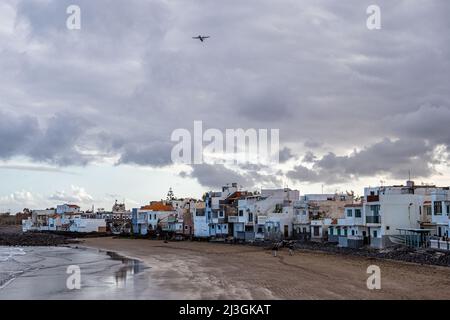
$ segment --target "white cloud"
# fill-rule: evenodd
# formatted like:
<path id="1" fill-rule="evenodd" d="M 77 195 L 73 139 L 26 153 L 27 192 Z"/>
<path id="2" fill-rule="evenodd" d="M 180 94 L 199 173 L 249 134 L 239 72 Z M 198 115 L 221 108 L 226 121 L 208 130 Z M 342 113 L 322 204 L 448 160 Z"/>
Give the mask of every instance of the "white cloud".
<path id="1" fill-rule="evenodd" d="M 63 190 L 61 191 L 57 191 L 49 197 L 49 200 L 79 204 L 87 204 L 91 203 L 94 199 L 91 195 L 87 193 L 85 189 L 81 187 L 72 185 L 71 187 L 71 191 L 67 192 Z"/>
<path id="2" fill-rule="evenodd" d="M 24 190 L 19 190 L 21 191 L 16 191 L 8 195 L 0 197 L 0 207 L 1 211 L 12 210 L 12 213 L 16 213 L 14 211 L 18 208 L 24 208 L 26 207 L 31 208 L 37 205 L 41 200 L 39 196 L 33 195 L 30 191 Z"/>

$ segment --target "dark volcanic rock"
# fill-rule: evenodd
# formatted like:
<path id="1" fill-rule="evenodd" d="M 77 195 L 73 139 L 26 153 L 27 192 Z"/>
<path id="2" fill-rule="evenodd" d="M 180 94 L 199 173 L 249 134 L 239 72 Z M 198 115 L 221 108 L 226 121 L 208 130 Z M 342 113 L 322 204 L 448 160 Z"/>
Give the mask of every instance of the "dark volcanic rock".
<path id="1" fill-rule="evenodd" d="M 20 229 L 16 228 L 15 229 L 2 227 L 0 230 L 0 245 L 3 246 L 54 246 L 68 244 L 72 242 L 69 237 L 58 235 L 46 233 L 32 232 L 23 233 Z"/>
<path id="2" fill-rule="evenodd" d="M 450 252 L 441 252 L 429 249 L 417 249 L 401 246 L 395 246 L 380 250 L 371 248 L 362 248 L 358 249 L 342 247 L 338 247 L 336 244 L 315 242 L 300 242 L 296 244 L 296 248 L 300 249 L 327 252 L 329 253 L 364 257 L 372 259 L 386 259 L 409 262 L 421 264 L 445 266 L 450 267 Z"/>

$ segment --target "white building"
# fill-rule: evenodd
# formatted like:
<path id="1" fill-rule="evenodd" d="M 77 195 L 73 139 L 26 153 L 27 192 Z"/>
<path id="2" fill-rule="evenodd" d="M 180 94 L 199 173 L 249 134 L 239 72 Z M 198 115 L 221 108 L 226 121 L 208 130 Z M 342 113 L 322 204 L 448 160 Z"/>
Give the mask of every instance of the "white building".
<path id="1" fill-rule="evenodd" d="M 74 213 L 78 213 L 80 212 L 80 208 L 78 205 L 70 204 L 65 204 L 61 205 L 57 205 L 56 212 L 57 214 Z"/>
<path id="2" fill-rule="evenodd" d="M 238 213 L 237 217 L 229 217 L 228 222 L 233 223 L 234 237 L 239 239 L 252 240 L 254 239 L 259 240 L 266 238 L 286 238 L 292 236 L 292 227 L 293 211 L 292 204 L 299 199 L 299 190 L 283 189 L 262 189 L 260 193 L 250 195 L 242 197 L 238 202 Z"/>
<path id="3" fill-rule="evenodd" d="M 353 204 L 349 204 L 345 206 L 344 215 L 342 218 L 334 219 L 328 227 L 328 241 L 331 242 L 339 243 L 340 246 L 357 248 L 364 245 L 368 234 L 368 229 L 364 220 L 363 207 L 363 203 L 357 203 Z"/>
<path id="4" fill-rule="evenodd" d="M 431 193 L 431 204 L 432 218 L 432 222 L 436 229 L 435 235 L 439 237 L 450 237 L 450 199 L 449 188 L 440 188 Z"/>
<path id="5" fill-rule="evenodd" d="M 161 202 L 156 201 L 150 203 L 150 205 L 141 207 L 140 209 L 133 209 L 133 232 L 137 234 L 147 235 L 149 231 L 155 231 L 159 229 L 166 231 L 171 231 L 166 229 L 168 229 L 168 225 L 170 222 L 170 217 L 176 217 L 176 212 L 172 206 L 161 201 Z"/>
<path id="6" fill-rule="evenodd" d="M 365 188 L 364 193 L 364 213 L 365 223 L 367 227 L 367 242 L 373 247 L 381 248 L 391 244 L 394 237 L 399 235 L 399 229 L 409 229 L 411 230 L 420 229 L 422 212 L 425 200 L 430 193 L 437 188 L 433 186 L 415 186 L 413 181 L 407 181 L 406 186 L 390 186 L 371 188 Z"/>
<path id="7" fill-rule="evenodd" d="M 223 186 L 221 192 L 216 192 L 210 191 L 205 194 L 205 209 L 197 209 L 194 215 L 194 237 L 202 238 L 215 237 L 225 237 L 229 235 L 228 224 L 225 220 L 226 211 L 221 210 L 221 201 L 223 201 L 238 191 L 237 183 L 233 183 L 230 185 Z"/>
<path id="8" fill-rule="evenodd" d="M 323 241 L 327 239 L 328 235 L 328 231 L 329 227 L 333 224 L 333 219 L 327 218 L 323 219 L 319 219 L 311 220 L 311 240 L 314 241 Z"/>

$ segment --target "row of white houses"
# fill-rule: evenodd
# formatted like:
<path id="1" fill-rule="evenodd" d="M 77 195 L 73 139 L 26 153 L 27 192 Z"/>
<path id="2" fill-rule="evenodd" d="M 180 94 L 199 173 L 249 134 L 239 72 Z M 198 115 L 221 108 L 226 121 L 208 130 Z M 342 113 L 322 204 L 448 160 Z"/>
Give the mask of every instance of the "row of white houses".
<path id="1" fill-rule="evenodd" d="M 194 210 L 194 237 L 231 238 L 244 240 L 267 240 L 289 238 L 302 238 L 320 241 L 329 241 L 345 247 L 359 247 L 366 245 L 376 248 L 383 248 L 390 245 L 402 243 L 413 246 L 431 245 L 437 245 L 432 241 L 447 240 L 450 232 L 450 203 L 449 188 L 426 185 L 416 186 L 411 180 L 403 186 L 368 187 L 364 189 L 364 197 L 355 201 L 353 194 L 316 194 L 300 196 L 299 191 L 288 189 L 264 189 L 257 194 L 240 191 L 235 184 L 224 186 L 220 192 L 207 192 L 204 209 Z M 442 247 L 449 246 L 445 242 Z"/>
<path id="2" fill-rule="evenodd" d="M 31 211 L 31 216 L 27 219 L 22 221 L 22 229 L 24 232 L 31 231 L 50 231 L 73 232 L 86 233 L 97 232 L 102 233 L 106 232 L 106 220 L 100 217 L 90 215 L 91 214 L 80 211 L 80 207 L 72 204 L 65 204 L 61 205 L 58 205 L 56 209 L 34 210 Z"/>
<path id="3" fill-rule="evenodd" d="M 357 247 L 366 246 L 381 248 L 398 243 L 419 247 L 426 246 L 444 249 L 449 247 L 448 238 L 450 230 L 450 195 L 449 187 L 439 187 L 428 185 L 416 185 L 411 181 L 407 181 L 406 185 L 373 187 L 365 187 L 363 196 L 355 200 L 354 193 L 326 194 L 307 194 L 301 196 L 299 191 L 287 188 L 277 189 L 263 189 L 259 192 L 250 192 L 241 190 L 236 183 L 223 186 L 221 190 L 207 192 L 202 200 L 169 198 L 165 201 L 153 201 L 148 205 L 126 211 L 124 204 L 115 204 L 111 212 L 100 210 L 96 213 L 90 212 L 81 212 L 78 206 L 65 204 L 49 210 L 33 210 L 30 219 L 22 221 L 24 231 L 33 230 L 58 231 L 132 233 L 141 235 L 165 233 L 176 234 L 186 237 L 247 241 L 287 239 L 299 239 L 332 242 L 344 247 Z"/>

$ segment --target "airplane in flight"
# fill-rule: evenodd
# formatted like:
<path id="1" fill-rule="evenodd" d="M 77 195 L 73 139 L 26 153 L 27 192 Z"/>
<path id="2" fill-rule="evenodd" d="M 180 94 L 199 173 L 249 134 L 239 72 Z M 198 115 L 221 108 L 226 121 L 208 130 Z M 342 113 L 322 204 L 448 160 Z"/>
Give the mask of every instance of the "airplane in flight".
<path id="1" fill-rule="evenodd" d="M 201 41 L 202 42 L 204 42 L 205 39 L 210 38 L 210 36 L 202 36 L 200 35 L 196 37 L 193 37 L 193 39 L 197 39 Z"/>

